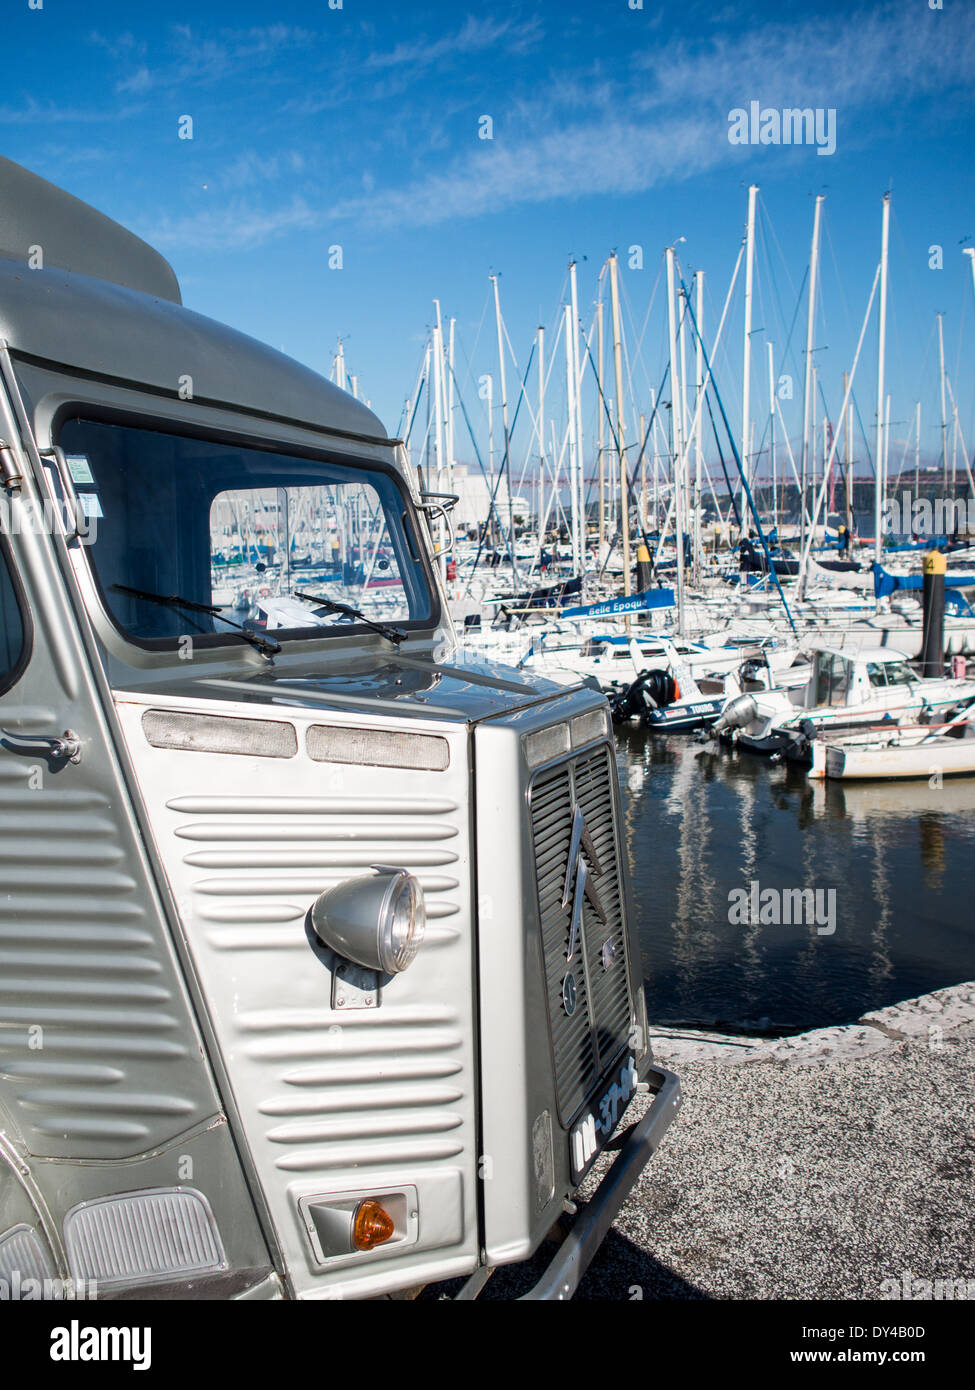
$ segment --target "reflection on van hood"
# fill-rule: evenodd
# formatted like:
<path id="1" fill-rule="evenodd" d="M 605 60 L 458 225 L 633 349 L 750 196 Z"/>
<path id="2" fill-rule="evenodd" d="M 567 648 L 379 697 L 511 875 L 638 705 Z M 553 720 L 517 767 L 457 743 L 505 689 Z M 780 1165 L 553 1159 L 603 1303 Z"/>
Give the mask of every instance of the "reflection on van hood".
<path id="1" fill-rule="evenodd" d="M 152 695 L 239 701 L 262 705 L 284 705 L 336 710 L 374 710 L 416 718 L 423 717 L 474 722 L 545 700 L 567 688 L 533 674 L 491 663 L 467 662 L 449 665 L 406 655 L 384 653 L 372 657 L 360 655 L 341 666 L 331 657 L 325 669 L 316 657 L 279 671 L 272 668 L 209 679 L 189 676 L 160 683 L 126 685 L 129 691 L 151 691 Z"/>

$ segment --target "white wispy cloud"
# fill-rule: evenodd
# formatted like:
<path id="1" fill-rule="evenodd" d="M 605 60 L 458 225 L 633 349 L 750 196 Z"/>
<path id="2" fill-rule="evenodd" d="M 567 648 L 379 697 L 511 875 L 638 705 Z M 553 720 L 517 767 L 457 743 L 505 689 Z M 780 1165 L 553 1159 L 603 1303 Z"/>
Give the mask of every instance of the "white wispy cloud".
<path id="1" fill-rule="evenodd" d="M 213 84 L 260 68 L 265 71 L 286 51 L 309 47 L 317 42 L 317 37 L 312 31 L 281 23 L 238 30 L 222 29 L 213 37 L 205 36 L 191 25 L 180 24 L 170 27 L 168 48 L 171 56 L 154 65 L 144 62 L 119 77 L 116 83 L 116 91 L 142 93 L 154 89 L 178 86 Z M 131 65 L 133 52 L 117 45 L 111 55 L 127 66 Z"/>
<path id="2" fill-rule="evenodd" d="M 799 22 L 773 22 L 757 28 L 717 34 L 704 44 L 681 40 L 660 49 L 649 49 L 635 58 L 635 65 L 652 83 L 642 94 L 644 105 L 648 108 L 692 100 L 708 104 L 757 99 L 771 105 L 869 106 L 900 96 L 907 99 L 919 93 L 941 90 L 947 85 L 970 81 L 975 71 L 975 27 L 962 16 L 928 10 L 927 6 L 889 4 L 873 11 L 811 18 Z"/>
<path id="3" fill-rule="evenodd" d="M 178 217 L 165 217 L 150 225 L 140 226 L 139 232 L 149 243 L 165 250 L 187 249 L 201 251 L 249 250 L 262 245 L 288 232 L 313 230 L 321 224 L 321 214 L 308 206 L 304 199 L 295 196 L 287 205 L 274 204 L 267 207 L 256 205 L 253 199 L 233 199 L 214 208 L 208 208 Z"/>
<path id="4" fill-rule="evenodd" d="M 208 180 L 211 187 L 239 189 L 277 181 L 282 178 L 300 174 L 306 169 L 307 157 L 301 150 L 293 149 L 265 156 L 254 149 L 248 149 L 235 157 L 226 167 L 218 172 Z"/>
<path id="5" fill-rule="evenodd" d="M 642 191 L 664 178 L 684 178 L 714 166 L 725 154 L 712 131 L 690 116 L 650 126 L 634 121 L 611 119 L 565 127 L 508 144 L 501 140 L 483 143 L 473 153 L 455 158 L 442 172 L 422 177 L 397 190 L 374 190 L 368 198 L 352 198 L 336 203 L 329 215 L 385 225 L 431 226 L 455 218 L 496 214 L 515 205 Z"/>
<path id="6" fill-rule="evenodd" d="M 477 142 L 472 133 L 470 147 L 434 171 L 421 173 L 405 183 L 337 201 L 329 215 L 368 224 L 429 226 L 452 219 L 501 212 L 514 206 L 591 196 L 646 192 L 666 180 L 687 179 L 742 156 L 728 141 L 728 110 L 756 99 L 767 105 L 836 106 L 841 140 L 871 108 L 890 107 L 896 97 L 947 91 L 975 82 L 975 25 L 901 3 L 866 15 L 859 13 L 710 34 L 705 38 L 653 43 L 632 55 L 629 71 L 565 73 L 528 99 L 513 99 L 497 122 L 494 141 Z M 801 151 L 780 152 L 782 158 L 802 158 Z"/>
<path id="7" fill-rule="evenodd" d="M 130 32 L 126 32 L 116 35 L 105 35 L 98 31 L 93 31 L 88 37 L 90 43 L 104 49 L 114 58 L 129 62 L 136 57 L 142 58 L 147 53 L 147 43 Z"/>
<path id="8" fill-rule="evenodd" d="M 501 46 L 508 53 L 525 53 L 542 38 L 542 25 L 537 16 L 525 21 L 481 19 L 469 15 L 460 30 L 434 38 L 425 36 L 399 43 L 389 51 L 371 53 L 364 64 L 369 70 L 407 66 L 413 69 L 441 64 L 447 59 L 455 56 L 481 52 Z"/>
<path id="9" fill-rule="evenodd" d="M 115 122 L 134 114 L 136 108 L 100 107 L 85 108 L 74 106 L 60 106 L 53 100 L 41 102 L 29 96 L 22 107 L 6 105 L 0 106 L 0 124 L 24 125 L 67 124 Z"/>

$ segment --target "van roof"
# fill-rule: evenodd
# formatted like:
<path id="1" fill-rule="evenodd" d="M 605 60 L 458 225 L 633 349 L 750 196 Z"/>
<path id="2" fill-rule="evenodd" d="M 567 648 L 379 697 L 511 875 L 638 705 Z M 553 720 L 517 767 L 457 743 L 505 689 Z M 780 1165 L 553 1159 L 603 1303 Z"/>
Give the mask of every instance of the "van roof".
<path id="1" fill-rule="evenodd" d="M 14 354 L 175 395 L 189 376 L 194 402 L 228 406 L 334 433 L 378 442 L 387 440 L 386 430 L 371 410 L 347 392 L 291 358 L 242 333 L 182 306 L 177 280 L 165 259 L 134 235 L 70 195 L 9 161 L 0 157 L 0 334 Z M 44 268 L 30 269 L 30 247 L 42 247 Z"/>
<path id="2" fill-rule="evenodd" d="M 26 263 L 31 252 L 40 247 L 45 265 L 89 275 L 179 303 L 181 298 L 177 277 L 164 257 L 140 238 L 97 210 L 29 170 L 0 155 L 0 256 Z"/>

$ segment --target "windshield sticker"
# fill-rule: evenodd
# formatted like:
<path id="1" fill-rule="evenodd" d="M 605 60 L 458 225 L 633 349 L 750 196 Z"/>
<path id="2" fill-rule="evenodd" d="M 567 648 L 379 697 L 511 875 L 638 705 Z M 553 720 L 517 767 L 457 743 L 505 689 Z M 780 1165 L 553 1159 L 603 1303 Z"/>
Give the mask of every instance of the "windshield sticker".
<path id="1" fill-rule="evenodd" d="M 79 501 L 86 518 L 100 518 L 104 516 L 103 510 L 97 494 L 87 493 L 79 493 Z"/>
<path id="2" fill-rule="evenodd" d="M 65 461 L 68 467 L 72 482 L 77 485 L 88 485 L 95 486 L 95 481 L 86 455 L 65 455 Z"/>

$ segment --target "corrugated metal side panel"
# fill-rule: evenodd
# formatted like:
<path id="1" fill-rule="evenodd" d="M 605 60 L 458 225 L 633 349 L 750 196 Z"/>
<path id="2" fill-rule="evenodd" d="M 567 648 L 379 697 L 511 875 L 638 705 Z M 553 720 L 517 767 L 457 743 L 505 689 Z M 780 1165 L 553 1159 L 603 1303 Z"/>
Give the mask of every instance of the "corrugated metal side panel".
<path id="1" fill-rule="evenodd" d="M 93 762 L 88 763 L 85 786 L 73 786 L 72 767 L 56 775 L 40 765 L 32 770 L 22 758 L 0 758 L 0 1101 L 13 1117 L 30 1152 L 45 1157 L 109 1158 L 139 1154 L 185 1132 L 214 1113 L 214 1103 L 179 980 L 153 904 L 131 867 L 138 860 L 127 826 Z"/>
<path id="2" fill-rule="evenodd" d="M 314 1262 L 295 1206 L 300 1195 L 359 1187 L 376 1173 L 464 1170 L 464 1248 L 475 1254 L 477 1238 L 473 1180 L 476 1152 L 466 730 L 453 730 L 450 769 L 435 773 L 314 763 L 305 753 L 304 728 L 315 720 L 310 713 L 286 712 L 300 733 L 298 757 L 271 765 L 260 759 L 150 748 L 140 730 L 138 705 L 122 703 L 119 711 L 141 780 L 154 807 L 159 847 L 177 899 L 254 1157 L 298 1292 L 313 1292 L 324 1276 Z M 429 916 L 426 939 L 412 967 L 385 985 L 379 1009 L 332 1010 L 332 972 L 309 940 L 308 911 L 320 892 L 379 863 L 401 865 L 419 876 Z M 355 1283 L 356 1271 L 341 1270 L 343 1287 Z"/>

